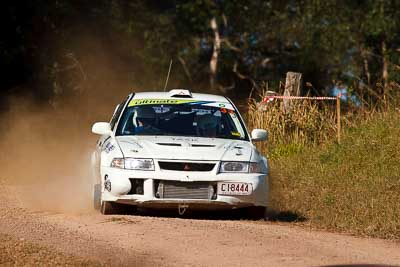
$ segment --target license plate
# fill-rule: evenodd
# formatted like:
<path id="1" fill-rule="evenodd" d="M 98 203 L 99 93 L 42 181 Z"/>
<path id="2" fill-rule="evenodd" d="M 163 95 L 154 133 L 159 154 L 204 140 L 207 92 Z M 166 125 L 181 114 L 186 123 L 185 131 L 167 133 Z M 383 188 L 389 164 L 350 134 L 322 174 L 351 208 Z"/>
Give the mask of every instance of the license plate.
<path id="1" fill-rule="evenodd" d="M 225 182 L 222 182 L 218 183 L 218 194 L 221 195 L 248 195 L 252 194 L 253 189 L 251 183 L 239 183 L 235 182 L 229 183 Z"/>

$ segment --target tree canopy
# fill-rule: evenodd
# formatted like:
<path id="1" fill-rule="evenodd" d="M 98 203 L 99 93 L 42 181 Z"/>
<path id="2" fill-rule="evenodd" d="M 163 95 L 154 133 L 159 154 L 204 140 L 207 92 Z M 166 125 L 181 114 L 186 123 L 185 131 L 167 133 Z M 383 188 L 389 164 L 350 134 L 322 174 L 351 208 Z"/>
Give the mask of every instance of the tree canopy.
<path id="1" fill-rule="evenodd" d="M 330 1 L 314 0 L 284 1 L 262 0 L 194 0 L 134 1 L 112 0 L 86 1 L 68 0 L 24 0 L 4 3 L 1 12 L 0 56 L 3 76 L 1 87 L 3 95 L 22 84 L 30 84 L 34 93 L 45 98 L 53 95 L 57 70 L 66 65 L 64 55 L 74 55 L 75 60 L 85 65 L 85 55 L 100 53 L 93 46 L 79 47 L 80 40 L 86 36 L 94 36 L 96 41 L 102 45 L 103 51 L 120 60 L 130 74 L 122 77 L 139 88 L 163 89 L 170 60 L 174 62 L 171 75 L 171 86 L 192 88 L 197 90 L 214 91 L 237 95 L 245 95 L 262 81 L 277 87 L 287 71 L 301 71 L 312 94 L 329 94 L 328 89 L 337 84 L 345 84 L 362 97 L 373 98 L 386 93 L 385 88 L 392 82 L 399 82 L 400 24 L 400 2 L 393 0 L 344 0 Z"/>

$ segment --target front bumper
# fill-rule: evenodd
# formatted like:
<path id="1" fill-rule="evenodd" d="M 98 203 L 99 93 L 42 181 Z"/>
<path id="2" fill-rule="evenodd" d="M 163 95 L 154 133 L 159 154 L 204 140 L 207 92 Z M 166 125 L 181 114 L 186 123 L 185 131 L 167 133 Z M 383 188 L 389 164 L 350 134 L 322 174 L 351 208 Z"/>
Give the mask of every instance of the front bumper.
<path id="1" fill-rule="evenodd" d="M 101 170 L 102 201 L 109 201 L 138 206 L 142 207 L 161 208 L 173 208 L 182 205 L 189 205 L 191 209 L 231 209 L 252 206 L 268 206 L 269 183 L 267 174 L 251 173 L 223 173 L 201 172 L 169 171 L 162 170 L 156 171 L 136 171 L 120 169 L 108 167 L 102 167 Z M 185 197 L 184 199 L 178 198 L 161 198 L 157 197 L 157 183 L 160 181 L 174 181 L 181 184 L 208 183 L 215 186 L 219 182 L 239 182 L 251 184 L 253 189 L 251 195 L 220 195 L 216 191 L 214 197 L 207 199 L 198 199 Z M 134 194 L 128 193 L 131 188 L 131 179 L 143 180 L 143 189 L 140 194 Z"/>

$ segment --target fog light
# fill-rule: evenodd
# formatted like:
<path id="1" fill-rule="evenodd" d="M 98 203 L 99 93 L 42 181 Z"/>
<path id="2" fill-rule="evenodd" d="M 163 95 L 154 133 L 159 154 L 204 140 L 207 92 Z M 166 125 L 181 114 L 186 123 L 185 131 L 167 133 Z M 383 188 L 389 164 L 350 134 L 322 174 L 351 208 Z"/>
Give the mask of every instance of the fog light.
<path id="1" fill-rule="evenodd" d="M 142 179 L 137 179 L 131 178 L 129 179 L 131 184 L 131 189 L 128 193 L 129 195 L 136 194 L 143 195 L 144 193 L 144 180 Z"/>

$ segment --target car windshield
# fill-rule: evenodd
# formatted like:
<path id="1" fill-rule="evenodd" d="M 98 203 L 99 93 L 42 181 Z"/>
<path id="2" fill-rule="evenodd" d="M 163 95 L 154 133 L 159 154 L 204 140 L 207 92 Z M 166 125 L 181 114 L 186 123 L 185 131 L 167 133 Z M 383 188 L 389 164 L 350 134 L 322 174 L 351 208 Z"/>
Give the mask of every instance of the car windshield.
<path id="1" fill-rule="evenodd" d="M 128 135 L 156 135 L 179 136 L 219 138 L 243 140 L 248 140 L 248 138 L 243 123 L 232 105 L 228 103 L 209 101 L 181 100 L 169 100 L 171 99 L 159 100 L 134 99 L 130 101 L 118 124 L 116 134 L 117 136 Z"/>

